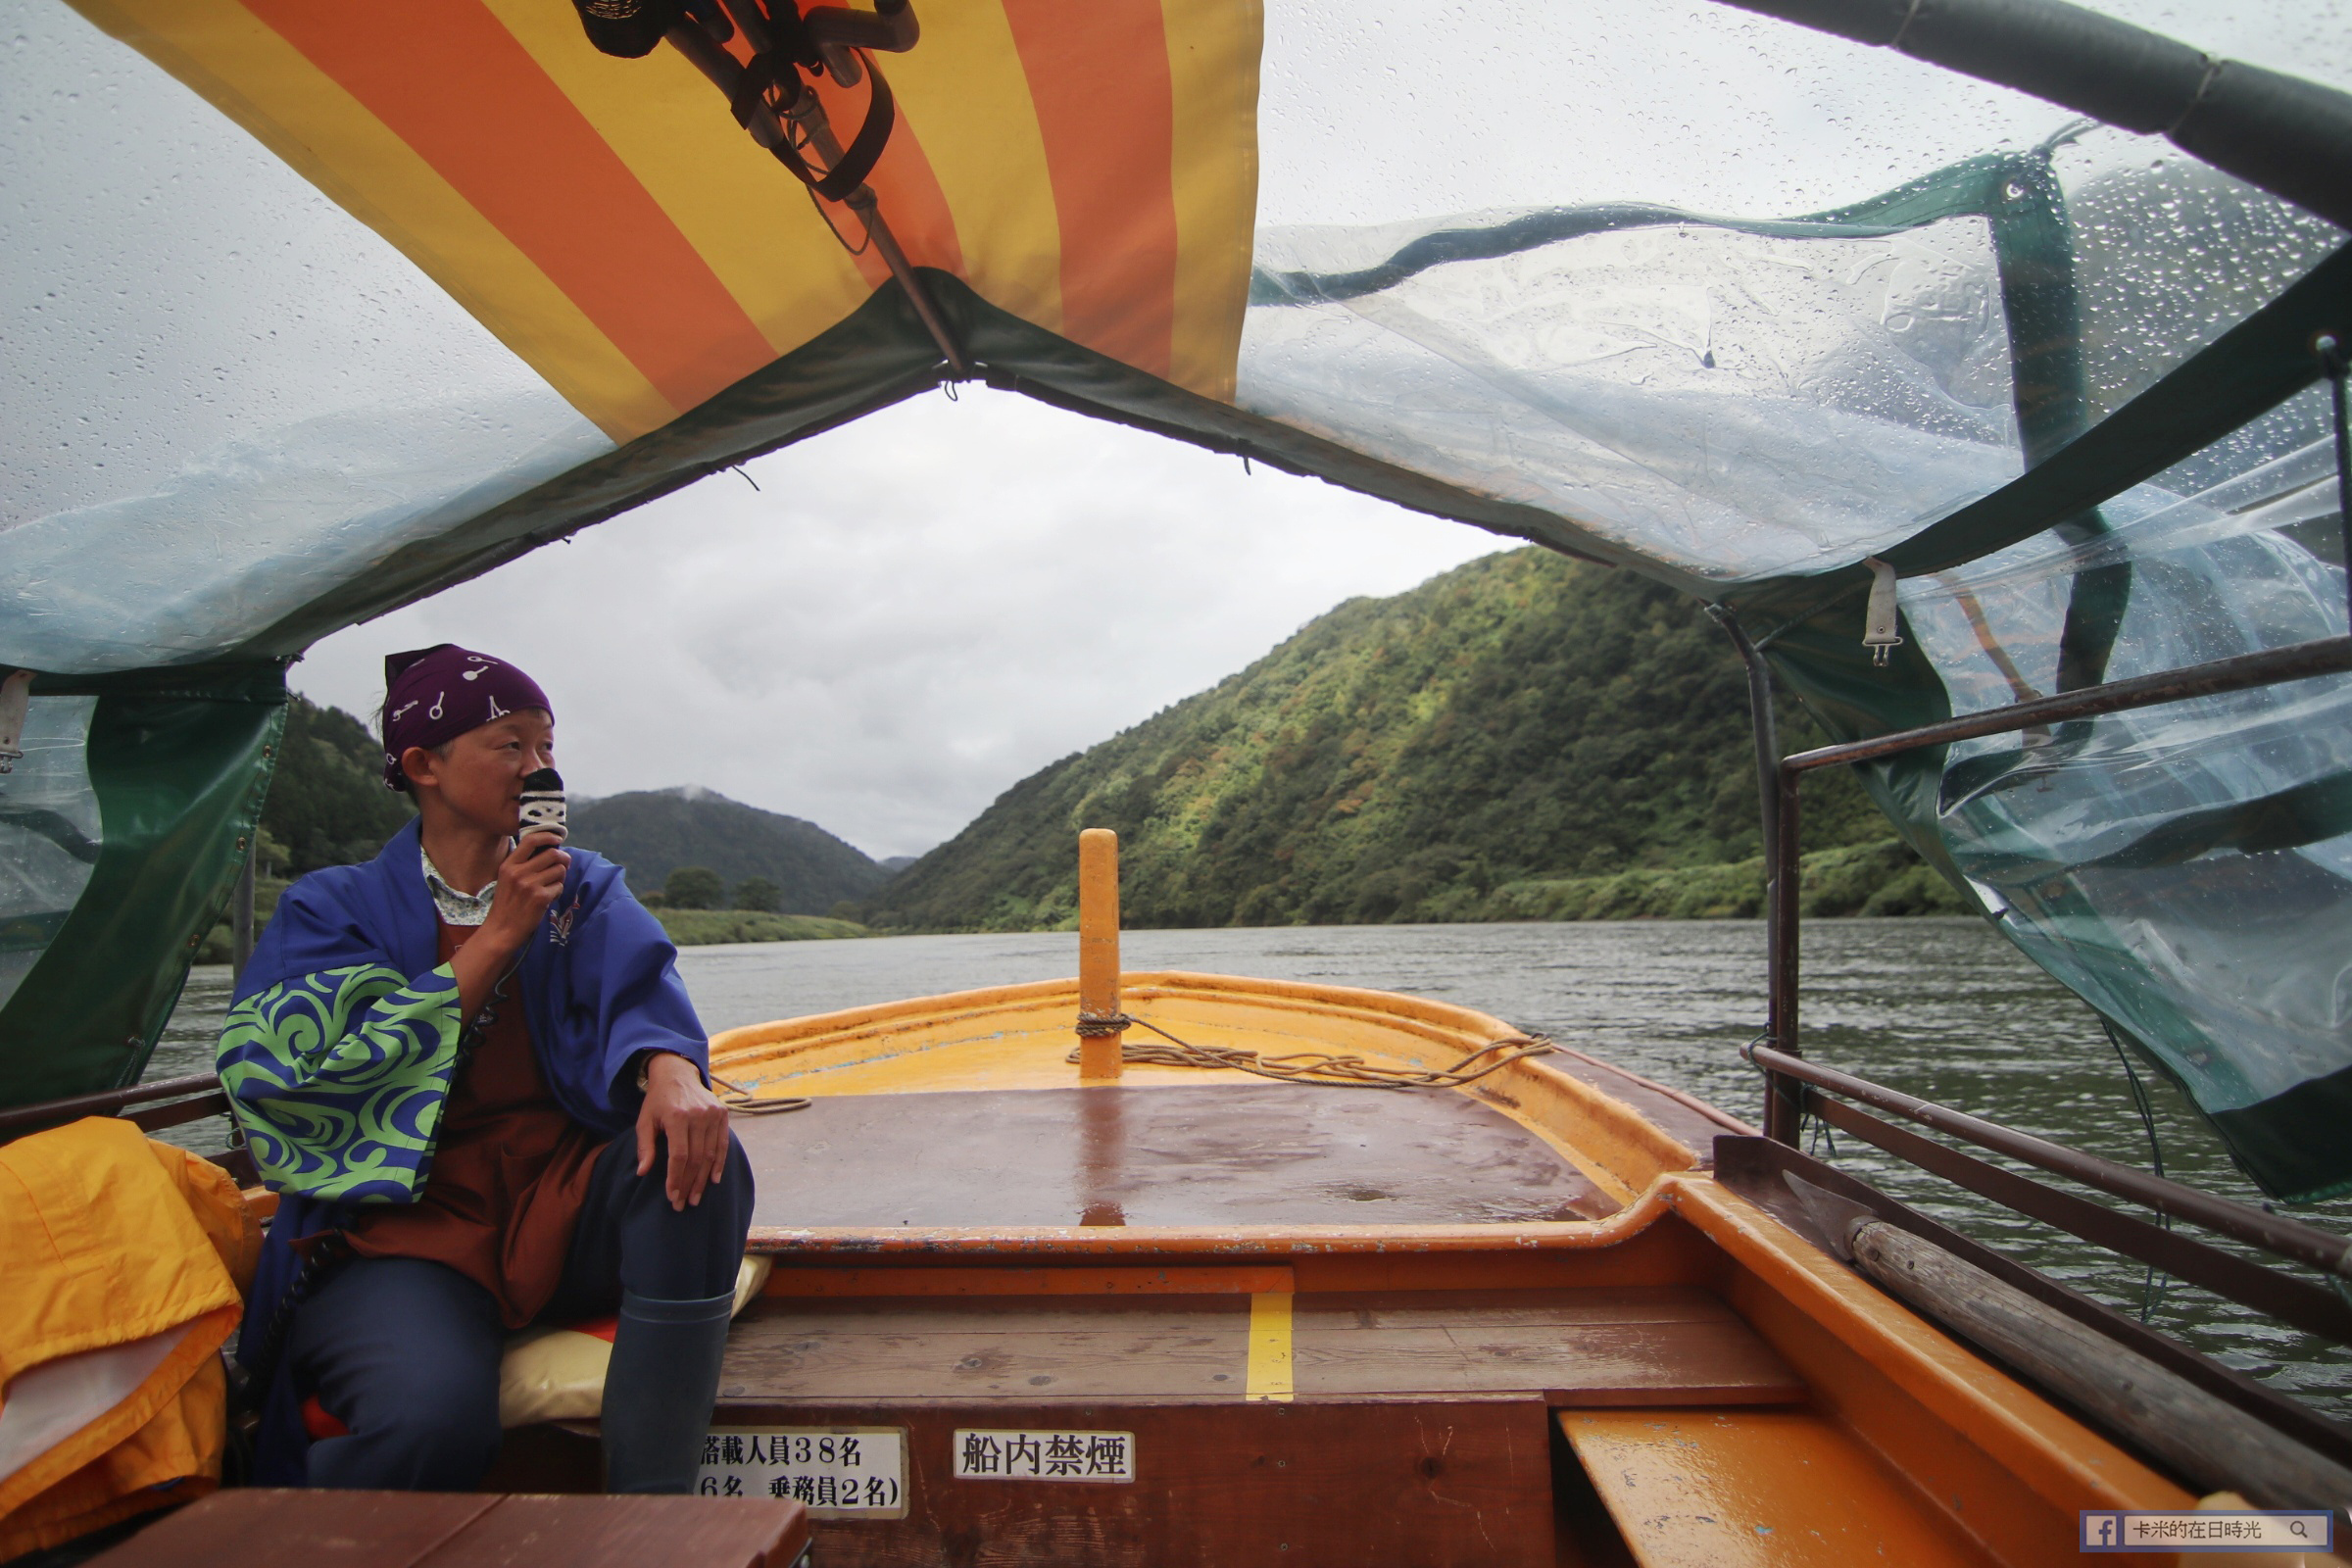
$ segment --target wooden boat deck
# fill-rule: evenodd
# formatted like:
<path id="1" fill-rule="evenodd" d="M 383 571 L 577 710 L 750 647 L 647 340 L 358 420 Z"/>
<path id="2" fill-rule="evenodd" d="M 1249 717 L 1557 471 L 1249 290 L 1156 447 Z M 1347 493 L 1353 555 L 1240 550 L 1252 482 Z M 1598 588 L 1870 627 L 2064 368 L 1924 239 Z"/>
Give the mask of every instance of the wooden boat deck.
<path id="1" fill-rule="evenodd" d="M 760 1186 L 755 1224 L 781 1227 L 1163 1226 L 1504 1223 L 1602 1218 L 1620 1205 L 1539 1136 L 1492 1107 L 1459 1094 L 1333 1089 L 1249 1081 L 1146 1090 L 1054 1088 L 825 1096 L 801 1112 L 735 1121 Z"/>

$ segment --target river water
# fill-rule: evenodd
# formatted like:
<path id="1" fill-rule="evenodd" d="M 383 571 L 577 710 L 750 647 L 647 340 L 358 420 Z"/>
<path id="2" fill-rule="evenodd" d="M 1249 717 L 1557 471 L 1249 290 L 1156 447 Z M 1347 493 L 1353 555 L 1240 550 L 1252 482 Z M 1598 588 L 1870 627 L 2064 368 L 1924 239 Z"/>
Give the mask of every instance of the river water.
<path id="1" fill-rule="evenodd" d="M 1126 933 L 1122 960 L 1129 970 L 1184 969 L 1349 985 L 1412 993 L 1477 1008 L 1701 1097 L 1749 1122 L 1761 1117 L 1760 1080 L 1737 1055 L 1764 1023 L 1764 938 L 1760 922 L 1641 922 L 1232 929 Z M 1806 1054 L 1907 1092 L 2145 1168 L 2150 1145 L 2116 1054 L 2091 1013 L 1979 921 L 1967 918 L 1808 921 L 1802 954 Z M 2282 1327 L 2025 1219 L 1851 1141 L 1814 1151 L 1948 1224 L 2160 1328 L 2339 1417 L 2352 1419 L 2352 1351 Z M 685 949 L 679 968 L 710 1030 L 877 1002 L 1075 973 L 1074 934 L 895 937 Z M 2246 1201 L 2260 1200 L 2175 1089 L 2143 1071 L 2166 1174 Z M 226 1000 L 227 970 L 197 969 L 148 1077 L 206 1069 Z M 2352 1231 L 2352 1200 L 2305 1211 L 2320 1224 Z"/>

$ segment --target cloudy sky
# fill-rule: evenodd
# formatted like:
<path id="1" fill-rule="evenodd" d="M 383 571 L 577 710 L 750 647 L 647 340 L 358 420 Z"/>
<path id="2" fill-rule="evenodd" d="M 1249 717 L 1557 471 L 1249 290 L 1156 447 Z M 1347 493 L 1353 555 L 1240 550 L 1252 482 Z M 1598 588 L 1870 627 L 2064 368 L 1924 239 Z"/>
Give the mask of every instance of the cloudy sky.
<path id="1" fill-rule="evenodd" d="M 570 787 L 592 795 L 691 783 L 817 822 L 875 857 L 917 853 L 951 836 L 1013 781 L 1239 669 L 1311 617 L 1351 595 L 1392 593 L 1510 541 L 1132 430 L 1083 418 L 1010 395 L 965 387 L 955 402 L 934 393 L 747 466 L 751 480 L 725 473 L 413 607 L 323 640 L 289 676 L 305 695 L 366 714 L 380 697 L 383 654 L 448 640 L 498 653 L 529 668 L 558 702 L 560 762 Z"/>

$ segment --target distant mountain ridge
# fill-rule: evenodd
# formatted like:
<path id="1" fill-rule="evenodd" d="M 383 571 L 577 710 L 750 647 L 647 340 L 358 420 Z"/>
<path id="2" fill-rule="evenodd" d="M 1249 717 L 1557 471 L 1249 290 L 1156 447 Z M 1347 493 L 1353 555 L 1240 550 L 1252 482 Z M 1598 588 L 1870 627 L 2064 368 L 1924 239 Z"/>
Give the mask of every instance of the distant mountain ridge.
<path id="1" fill-rule="evenodd" d="M 1762 881 L 1756 787 L 1743 674 L 1726 640 L 1694 601 L 1642 578 L 1526 548 L 1482 558 L 1393 598 L 1346 602 L 1242 671 L 1114 737 L 1021 779 L 965 829 L 846 913 L 881 930 L 1048 930 L 1075 918 L 1076 833 L 1100 825 L 1121 833 L 1122 916 L 1134 928 L 1547 918 L 1600 904 L 1585 883 L 1639 871 L 1696 881 L 1703 898 L 1667 897 L 1655 913 L 1752 914 Z M 1962 906 L 1905 848 L 1852 780 L 1838 773 L 1807 788 L 1805 849 L 1884 845 L 1818 912 L 1915 912 Z M 1780 710 L 1783 744 L 1791 751 L 1826 740 L 1792 702 Z M 1652 913 L 1655 892 L 1608 913 Z"/>
<path id="2" fill-rule="evenodd" d="M 626 866 L 630 886 L 640 894 L 659 891 L 671 872 L 683 866 L 704 866 L 717 873 L 731 889 L 748 878 L 764 877 L 782 889 L 782 913 L 828 915 L 836 904 L 861 899 L 876 890 L 891 874 L 861 852 L 811 822 L 739 803 L 698 785 L 576 800 L 569 812 L 572 840 Z"/>

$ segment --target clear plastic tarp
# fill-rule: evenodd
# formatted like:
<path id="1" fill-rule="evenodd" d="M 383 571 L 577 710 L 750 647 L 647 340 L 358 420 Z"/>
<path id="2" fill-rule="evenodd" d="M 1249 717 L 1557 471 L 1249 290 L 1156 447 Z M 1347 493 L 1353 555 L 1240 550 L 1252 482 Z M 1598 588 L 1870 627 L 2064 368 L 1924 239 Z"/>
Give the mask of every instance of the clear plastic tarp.
<path id="1" fill-rule="evenodd" d="M 1951 188 L 1940 204 L 1897 192 L 1831 214 L 1772 221 L 1769 213 L 1715 220 L 1629 203 L 1471 215 L 1432 223 L 1263 230 L 1240 368 L 1241 406 L 1491 497 L 1557 513 L 1625 550 L 1725 585 L 1851 565 L 1995 490 L 2024 470 L 2004 281 L 2049 275 L 2047 256 L 2004 257 L 1988 217 L 1955 216 L 1889 230 L 1922 208 L 1960 204 L 1978 167 L 1964 162 L 1918 183 Z M 2017 172 L 1984 181 L 1984 213 L 2046 197 L 2073 283 L 2063 333 L 2081 352 L 2063 373 L 2082 385 L 2057 440 L 2107 415 L 2274 297 L 2342 241 L 2333 226 L 2142 138 L 2079 123 L 2013 157 Z"/>
<path id="2" fill-rule="evenodd" d="M 1556 513 L 1632 551 L 1724 581 L 1828 569 L 1869 556 L 2023 471 L 2011 400 L 2009 347 L 1988 225 L 1960 218 L 1909 231 L 1864 237 L 1743 232 L 1699 221 L 1661 221 L 1578 235 L 1512 255 L 1431 266 L 1383 288 L 1355 291 L 1345 282 L 1434 237 L 1428 230 L 1279 230 L 1260 237 L 1260 297 L 1247 317 L 1239 389 L 1242 406 L 1484 494 Z M 1483 234 L 1537 226 L 1548 214 L 1486 214 L 1447 224 Z M 1609 214 L 1557 214 L 1563 227 Z"/>
<path id="3" fill-rule="evenodd" d="M 2344 242 L 2346 235 L 2333 224 L 2147 138 L 2097 127 L 2058 147 L 2051 158 L 2064 194 L 2080 311 L 2087 414 L 2101 419 L 2275 297 Z"/>
<path id="4" fill-rule="evenodd" d="M 1760 221 L 1847 209 L 1985 153 L 2019 156 L 2050 141 L 2074 234 L 2094 418 L 2293 279 L 2324 241 L 2311 221 L 2206 172 L 2157 140 L 2102 131 L 2065 144 L 2066 112 L 2030 97 L 1728 6 L 1641 0 L 1601 9 L 1499 4 L 1469 15 L 1398 2 L 1339 13 L 1282 0 L 1267 9 L 1259 127 L 1259 277 L 1239 366 L 1241 405 L 1477 494 L 1544 508 L 1678 581 L 1731 584 L 1846 564 L 2002 484 L 2021 468 L 1995 244 L 1983 215 L 1792 226 Z M 0 93 L 17 111 L 0 123 L 0 338 L 12 349 L 0 418 L 18 439 L 0 485 L 0 662 L 85 672 L 198 660 L 234 648 L 386 560 L 611 447 L 611 442 L 400 254 L 158 68 L 46 0 L 14 0 Z M 2325 6 L 2132 3 L 2106 8 L 2200 45 L 2328 81 L 2352 80 L 2352 48 Z M 1433 233 L 1480 230 L 1645 203 L 1659 216 L 1430 267 L 1344 298 L 1302 279 L 1361 270 Z"/>
<path id="5" fill-rule="evenodd" d="M 2324 677 L 1959 744 L 1947 754 L 1934 826 L 2011 938 L 2132 1035 L 2213 1114 L 2247 1109 L 2352 1067 L 2352 677 Z M 2339 634 L 2346 629 L 2346 590 L 2332 435 L 2325 393 L 2317 388 L 2103 508 L 2096 522 L 2052 531 L 1955 569 L 1902 583 L 1904 616 L 1961 712 L 1996 707 L 2060 690 L 2062 661 L 2106 660 L 2083 674 L 2119 679 Z"/>
<path id="6" fill-rule="evenodd" d="M 4 1005 L 70 915 L 90 881 L 103 840 L 101 814 L 86 765 L 86 743 L 96 698 L 35 696 L 30 702 L 21 747 L 24 754 L 0 780 L 0 1005 Z"/>
<path id="7" fill-rule="evenodd" d="M 240 644 L 412 541 L 439 536 L 499 502 L 612 448 L 612 443 L 405 258 L 179 83 L 60 4 L 10 4 L 16 39 L 0 56 L 0 339 L 9 353 L 0 405 L 11 453 L 0 472 L 0 664 L 93 673 L 200 660 Z"/>

